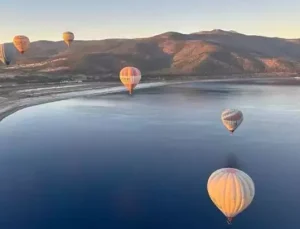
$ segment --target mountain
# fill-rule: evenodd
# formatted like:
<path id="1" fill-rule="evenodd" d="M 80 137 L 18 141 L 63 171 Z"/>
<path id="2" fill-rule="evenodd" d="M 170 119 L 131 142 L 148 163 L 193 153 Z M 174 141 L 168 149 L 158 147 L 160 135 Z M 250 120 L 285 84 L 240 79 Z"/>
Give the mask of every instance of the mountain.
<path id="1" fill-rule="evenodd" d="M 91 77 L 96 79 L 117 78 L 121 68 L 128 65 L 137 66 L 145 76 L 149 76 L 206 75 L 285 72 L 292 73 L 300 72 L 300 39 L 286 39 L 247 35 L 232 31 L 217 30 L 205 31 L 188 34 L 184 34 L 176 32 L 168 32 L 147 38 L 131 39 L 113 39 L 86 41 L 74 41 L 69 50 L 63 42 L 42 41 L 32 42 L 29 50 L 23 55 L 18 55 L 16 62 L 19 65 L 13 65 L 7 68 L 2 66 L 0 70 L 3 74 L 36 75 L 71 75 L 81 77 Z"/>

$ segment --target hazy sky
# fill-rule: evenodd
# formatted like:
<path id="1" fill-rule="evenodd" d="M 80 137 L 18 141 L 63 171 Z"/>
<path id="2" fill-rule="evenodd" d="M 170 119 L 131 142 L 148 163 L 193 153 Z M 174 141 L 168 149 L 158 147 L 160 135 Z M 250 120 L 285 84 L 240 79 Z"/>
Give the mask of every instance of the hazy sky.
<path id="1" fill-rule="evenodd" d="M 14 35 L 21 34 L 27 35 L 32 40 L 60 40 L 62 32 L 69 30 L 75 33 L 76 39 L 84 40 L 88 39 L 123 38 L 145 37 L 169 31 L 175 31 L 186 33 L 215 29 L 234 30 L 241 33 L 292 38 L 300 38 L 300 0 L 292 0 L 279 1 L 273 0 L 217 0 L 213 1 L 205 0 L 125 0 L 50 0 L 0 0 L 1 12 L 0 17 L 1 25 L 0 42 L 11 41 Z"/>

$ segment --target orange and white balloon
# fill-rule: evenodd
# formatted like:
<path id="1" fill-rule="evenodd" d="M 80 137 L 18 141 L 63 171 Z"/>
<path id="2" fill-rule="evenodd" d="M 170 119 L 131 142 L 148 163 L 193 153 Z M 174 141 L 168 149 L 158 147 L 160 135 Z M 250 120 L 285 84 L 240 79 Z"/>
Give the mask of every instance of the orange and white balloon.
<path id="1" fill-rule="evenodd" d="M 134 67 L 124 67 L 120 72 L 120 79 L 121 81 L 128 90 L 131 95 L 133 91 L 133 90 L 140 81 L 141 79 L 141 74 L 140 70 Z"/>
<path id="2" fill-rule="evenodd" d="M 223 111 L 221 115 L 221 119 L 225 127 L 232 133 L 237 129 L 242 122 L 243 120 L 243 114 L 241 111 L 234 109 L 227 109 Z"/>
<path id="3" fill-rule="evenodd" d="M 29 38 L 23 35 L 18 35 L 14 37 L 13 42 L 14 45 L 17 50 L 22 54 L 28 50 L 30 45 L 30 41 Z"/>
<path id="4" fill-rule="evenodd" d="M 222 168 L 212 173 L 208 180 L 207 187 L 208 193 L 212 201 L 217 207 L 227 218 L 230 225 L 232 219 L 247 208 L 251 203 L 254 197 L 255 193 L 255 186 L 253 181 L 249 175 L 242 171 L 234 168 Z"/>
<path id="5" fill-rule="evenodd" d="M 69 48 L 71 44 L 74 40 L 74 38 L 75 38 L 73 33 L 68 31 L 63 33 L 63 38 L 64 42 L 68 45 Z"/>

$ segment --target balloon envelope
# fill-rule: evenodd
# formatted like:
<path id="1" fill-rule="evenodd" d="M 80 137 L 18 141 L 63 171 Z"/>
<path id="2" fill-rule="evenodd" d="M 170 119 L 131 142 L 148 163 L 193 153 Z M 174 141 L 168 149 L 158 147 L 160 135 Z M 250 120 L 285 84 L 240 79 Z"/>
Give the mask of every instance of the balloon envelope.
<path id="1" fill-rule="evenodd" d="M 17 35 L 19 36 L 15 36 L 13 40 L 13 43 L 16 49 L 22 54 L 28 50 L 30 43 L 29 38 L 23 35 Z"/>
<path id="2" fill-rule="evenodd" d="M 69 32 L 64 32 L 63 35 L 63 39 L 65 43 L 69 46 L 71 45 L 71 44 L 74 40 L 74 34 L 73 33 L 68 31 Z"/>
<path id="3" fill-rule="evenodd" d="M 221 115 L 221 119 L 224 125 L 229 131 L 233 133 L 239 126 L 242 123 L 243 119 L 243 115 L 241 111 L 234 109 L 227 109 L 223 111 Z"/>
<path id="4" fill-rule="evenodd" d="M 207 187 L 208 193 L 210 197 L 213 202 L 219 209 L 228 219 L 230 221 L 236 216 L 248 207 L 251 203 L 254 197 L 255 193 L 255 188 L 253 180 L 247 174 L 240 170 L 232 168 L 222 168 L 212 173 L 208 180 Z"/>
<path id="5" fill-rule="evenodd" d="M 131 95 L 132 93 L 133 90 L 140 81 L 141 79 L 141 74 L 140 70 L 134 67 L 124 67 L 120 72 L 120 79 L 121 81 L 128 90 Z"/>
<path id="6" fill-rule="evenodd" d="M 8 65 L 13 61 L 16 54 L 16 50 L 13 44 L 11 43 L 2 43 L 4 44 L 0 44 L 0 59 L 4 64 Z"/>

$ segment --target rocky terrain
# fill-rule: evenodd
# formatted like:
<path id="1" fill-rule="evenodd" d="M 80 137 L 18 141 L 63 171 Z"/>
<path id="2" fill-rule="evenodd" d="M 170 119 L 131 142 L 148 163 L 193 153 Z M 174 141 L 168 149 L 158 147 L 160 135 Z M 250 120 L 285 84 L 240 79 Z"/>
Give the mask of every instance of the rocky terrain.
<path id="1" fill-rule="evenodd" d="M 62 81 L 66 80 L 81 81 L 95 80 L 100 81 L 117 81 L 120 69 L 125 66 L 131 65 L 139 68 L 145 79 L 161 79 L 192 76 L 213 78 L 214 76 L 240 74 L 271 73 L 279 73 L 285 75 L 300 73 L 300 39 L 287 39 L 245 35 L 233 31 L 214 30 L 185 34 L 174 32 L 169 32 L 146 38 L 134 39 L 113 39 L 86 41 L 75 41 L 69 50 L 63 42 L 42 41 L 32 42 L 29 50 L 23 55 L 17 55 L 15 62 L 10 67 L 0 66 L 0 81 L 37 82 Z"/>

